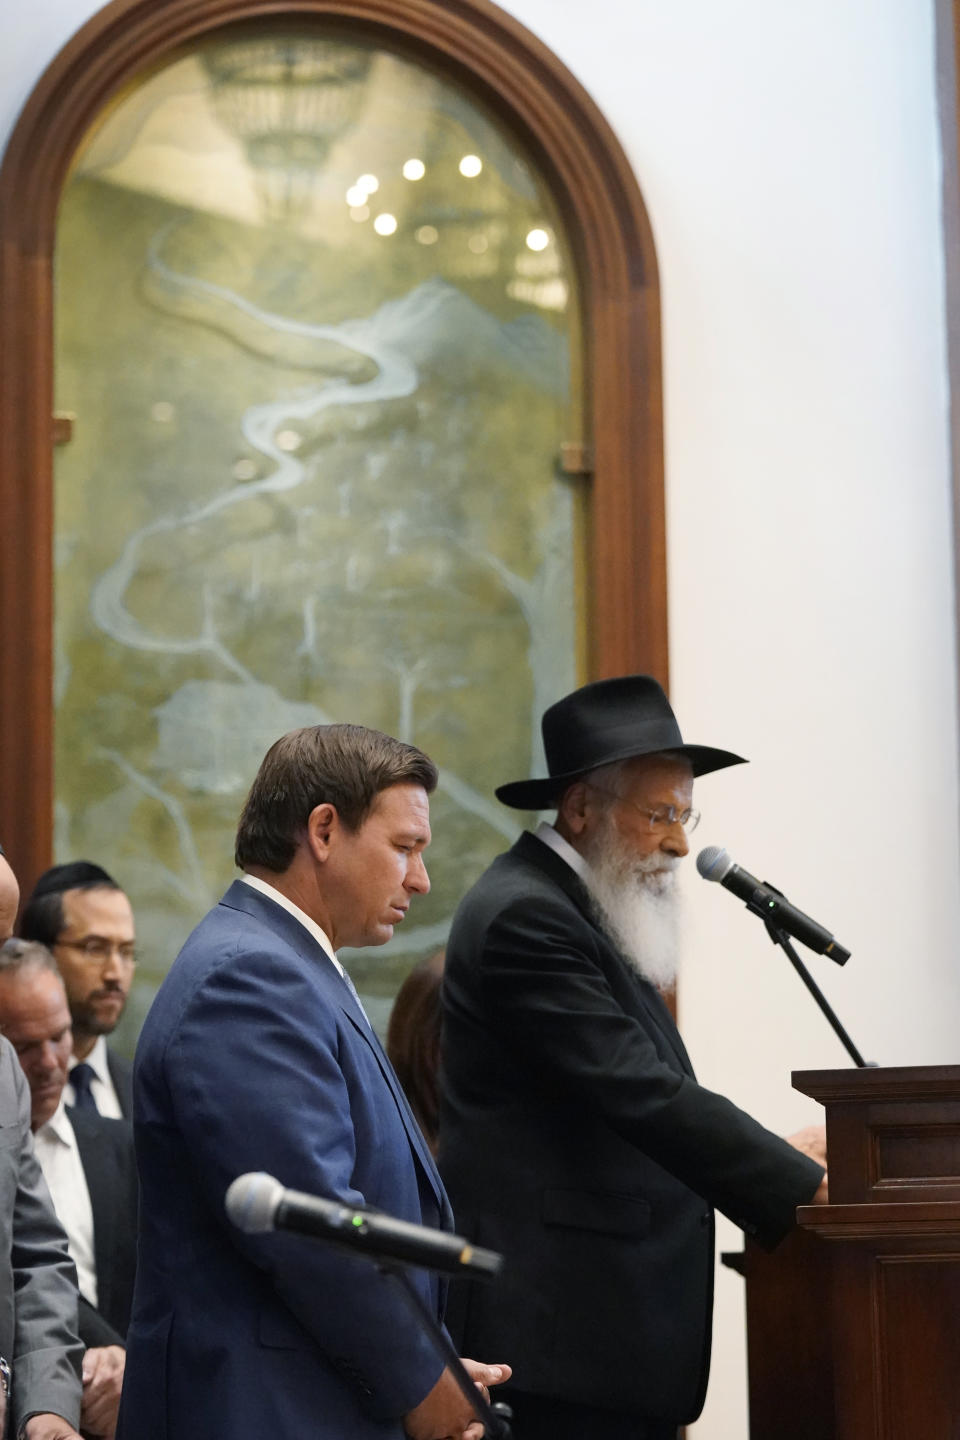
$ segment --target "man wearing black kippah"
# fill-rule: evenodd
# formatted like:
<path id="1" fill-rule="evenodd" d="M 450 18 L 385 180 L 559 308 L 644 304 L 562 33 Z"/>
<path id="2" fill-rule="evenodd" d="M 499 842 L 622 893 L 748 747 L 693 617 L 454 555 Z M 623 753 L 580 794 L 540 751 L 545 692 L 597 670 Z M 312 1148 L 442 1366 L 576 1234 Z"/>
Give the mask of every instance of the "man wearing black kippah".
<path id="1" fill-rule="evenodd" d="M 77 1109 L 95 1110 L 112 1119 L 132 1119 L 132 1084 L 130 1064 L 106 1044 L 106 1036 L 113 1032 L 123 1013 L 135 969 L 135 931 L 131 902 L 105 869 L 86 860 L 52 866 L 39 878 L 25 906 L 19 929 L 20 937 L 43 944 L 53 953 L 67 992 L 73 1032 L 73 1056 L 65 1097 L 67 1104 Z"/>
<path id="2" fill-rule="evenodd" d="M 787 1142 L 772 1134 L 727 1100 L 700 1087 L 661 991 L 672 983 L 676 959 L 674 880 L 698 817 L 692 802 L 693 778 L 742 761 L 730 752 L 685 743 L 662 688 L 649 676 L 628 676 L 587 685 L 548 709 L 542 723 L 549 778 L 502 785 L 497 798 L 519 810 L 558 809 L 555 822 L 527 833 L 481 877 L 457 910 L 446 951 L 440 1163 L 461 1232 L 507 1256 L 498 1285 L 464 1289 L 455 1337 L 469 1351 L 511 1354 L 516 1435 L 526 1440 L 669 1440 L 702 1409 L 709 1365 L 712 1300 L 714 1207 L 770 1248 L 792 1228 L 797 1205 L 826 1198 L 823 1132 L 813 1128 Z"/>

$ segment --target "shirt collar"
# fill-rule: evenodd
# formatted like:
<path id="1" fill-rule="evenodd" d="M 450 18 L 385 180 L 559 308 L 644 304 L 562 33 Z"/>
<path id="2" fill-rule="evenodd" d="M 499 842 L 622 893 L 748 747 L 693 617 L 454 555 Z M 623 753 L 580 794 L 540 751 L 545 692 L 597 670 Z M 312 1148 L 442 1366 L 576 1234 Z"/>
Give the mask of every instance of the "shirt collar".
<path id="1" fill-rule="evenodd" d="M 75 1148 L 76 1142 L 74 1131 L 66 1114 L 65 1102 L 62 1096 L 60 1102 L 52 1117 L 40 1127 L 38 1134 L 52 1138 L 70 1149 Z"/>
<path id="2" fill-rule="evenodd" d="M 342 975 L 343 969 L 335 953 L 330 939 L 318 924 L 292 901 L 273 886 L 259 877 L 245 873 L 239 878 L 246 884 L 265 895 L 292 915 L 308 932 L 317 942 Z"/>
<path id="3" fill-rule="evenodd" d="M 106 1038 L 101 1034 L 95 1041 L 93 1048 L 83 1061 L 92 1068 L 95 1077 L 107 1086 L 112 1086 L 108 1065 Z M 79 1062 L 78 1057 L 72 1054 L 68 1063 L 70 1071 Z M 68 1073 L 68 1083 L 70 1083 L 70 1078 Z"/>
<path id="4" fill-rule="evenodd" d="M 548 822 L 542 821 L 538 826 L 535 834 L 538 839 L 556 853 L 574 872 L 581 880 L 585 879 L 588 873 L 588 865 L 583 856 Z"/>

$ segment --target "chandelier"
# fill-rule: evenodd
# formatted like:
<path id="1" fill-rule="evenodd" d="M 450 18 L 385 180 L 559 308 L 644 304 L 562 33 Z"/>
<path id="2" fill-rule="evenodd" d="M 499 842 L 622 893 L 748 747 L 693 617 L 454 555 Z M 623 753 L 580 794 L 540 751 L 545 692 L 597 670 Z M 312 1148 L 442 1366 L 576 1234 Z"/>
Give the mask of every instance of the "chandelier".
<path id="1" fill-rule="evenodd" d="M 357 121 L 374 52 L 354 43 L 325 39 L 292 37 L 270 40 L 252 38 L 228 42 L 205 51 L 202 58 L 212 84 L 215 113 L 226 129 L 240 140 L 252 168 L 266 219 L 289 224 L 312 209 L 314 190 L 333 143 Z"/>

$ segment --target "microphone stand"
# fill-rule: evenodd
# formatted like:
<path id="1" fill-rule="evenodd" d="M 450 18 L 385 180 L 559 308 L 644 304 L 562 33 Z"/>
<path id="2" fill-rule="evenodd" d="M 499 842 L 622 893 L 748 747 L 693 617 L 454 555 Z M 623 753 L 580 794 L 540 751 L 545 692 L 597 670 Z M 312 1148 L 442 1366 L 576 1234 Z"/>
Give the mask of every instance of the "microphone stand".
<path id="1" fill-rule="evenodd" d="M 796 952 L 787 933 L 778 927 L 772 919 L 767 919 L 764 923 L 772 942 L 783 949 L 795 970 L 811 994 L 857 1067 L 867 1067 L 870 1063 L 865 1061 Z"/>
<path id="2" fill-rule="evenodd" d="M 475 1414 L 485 1427 L 485 1440 L 511 1440 L 512 1433 L 509 1423 L 511 1412 L 508 1406 L 502 1402 L 491 1405 L 485 1398 L 467 1371 L 449 1337 L 441 1327 L 412 1283 L 406 1270 L 400 1262 L 382 1259 L 375 1262 L 381 1274 L 394 1281 L 405 1298 L 423 1331 L 429 1336 Z"/>

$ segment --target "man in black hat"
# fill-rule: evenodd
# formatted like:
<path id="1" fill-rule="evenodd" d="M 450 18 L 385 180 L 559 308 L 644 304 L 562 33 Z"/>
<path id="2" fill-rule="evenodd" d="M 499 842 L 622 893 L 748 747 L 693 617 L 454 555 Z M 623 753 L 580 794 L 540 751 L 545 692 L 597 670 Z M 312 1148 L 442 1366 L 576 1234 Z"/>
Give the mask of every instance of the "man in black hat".
<path id="1" fill-rule="evenodd" d="M 674 976 L 673 881 L 699 815 L 692 807 L 693 778 L 742 761 L 730 752 L 685 743 L 663 690 L 650 676 L 629 676 L 587 685 L 547 710 L 542 725 L 550 778 L 505 784 L 496 793 L 504 803 L 527 811 L 557 806 L 556 822 L 527 833 L 480 878 L 457 910 L 447 950 L 444 1004 L 444 1074 L 440 1161 L 461 1231 L 507 1255 L 502 1279 L 494 1286 L 464 1289 L 458 1336 L 466 1353 L 508 1352 L 514 1368 L 515 1430 L 519 1440 L 666 1440 L 701 1413 L 708 1373 L 712 1306 L 714 1207 L 770 1248 L 793 1226 L 796 1206 L 825 1197 L 825 1170 L 808 1152 L 823 1154 L 821 1131 L 806 1131 L 789 1143 L 772 1134 L 727 1100 L 699 1086 L 661 991 Z"/>

